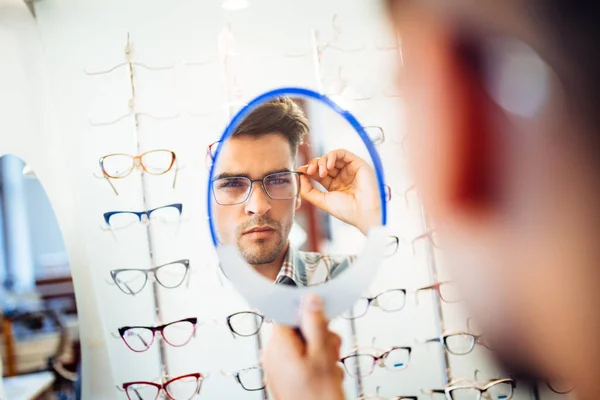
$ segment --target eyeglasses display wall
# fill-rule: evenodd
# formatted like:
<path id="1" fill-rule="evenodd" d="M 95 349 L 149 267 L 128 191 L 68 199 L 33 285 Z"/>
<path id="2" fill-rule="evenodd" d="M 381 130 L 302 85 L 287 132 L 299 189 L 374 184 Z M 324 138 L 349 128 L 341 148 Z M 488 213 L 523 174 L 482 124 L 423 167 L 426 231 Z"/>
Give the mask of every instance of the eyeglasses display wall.
<path id="1" fill-rule="evenodd" d="M 272 322 L 244 301 L 219 269 L 219 262 L 211 241 L 206 212 L 209 171 L 222 132 L 237 109 L 259 94 L 280 86 L 302 86 L 324 94 L 354 114 L 378 152 L 384 165 L 389 232 L 382 266 L 367 293 L 330 325 L 343 338 L 340 364 L 345 370 L 344 388 L 348 399 L 533 399 L 531 391 L 497 369 L 490 360 L 493 347 L 463 311 L 461 300 L 443 266 L 443 250 L 423 212 L 406 167 L 400 106 L 404 99 L 392 81 L 392 69 L 403 65 L 400 39 L 391 34 L 379 2 L 355 0 L 315 1 L 250 0 L 238 11 L 223 7 L 226 1 L 187 1 L 47 0 L 35 4 L 37 26 L 42 40 L 58 130 L 56 141 L 61 143 L 74 192 L 73 222 L 63 225 L 77 232 L 78 270 L 73 273 L 83 314 L 84 399 L 168 399 L 268 399 L 258 355 L 270 336 Z M 328 252 L 347 251 L 359 245 L 355 235 L 337 227 L 340 221 L 332 220 Z M 539 399 L 568 398 L 568 384 L 540 383 Z M 254 180 L 247 178 L 237 196 L 220 193 L 216 203 L 231 206 L 247 200 Z M 259 180 L 270 199 L 290 197 L 269 188 L 269 181 L 281 178 L 278 171 Z M 340 146 L 333 134 L 314 134 L 317 144 L 326 147 Z M 286 179 L 301 179 L 296 173 L 286 172 Z"/>

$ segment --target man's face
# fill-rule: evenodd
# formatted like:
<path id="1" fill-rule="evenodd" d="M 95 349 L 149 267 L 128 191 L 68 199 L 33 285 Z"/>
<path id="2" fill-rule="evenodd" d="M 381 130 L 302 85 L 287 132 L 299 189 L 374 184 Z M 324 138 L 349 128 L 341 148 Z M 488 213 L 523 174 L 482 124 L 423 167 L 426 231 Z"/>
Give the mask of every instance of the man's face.
<path id="1" fill-rule="evenodd" d="M 226 244 L 236 243 L 246 262 L 252 265 L 268 264 L 274 262 L 286 248 L 296 209 L 300 206 L 300 198 L 285 200 L 273 200 L 265 192 L 259 182 L 253 182 L 249 198 L 244 203 L 233 205 L 222 205 L 214 203 L 214 216 L 220 242 Z M 294 170 L 294 157 L 288 141 L 283 135 L 274 133 L 255 137 L 244 135 L 230 139 L 222 146 L 215 166 L 214 179 L 221 177 L 245 177 L 255 181 L 273 173 Z"/>

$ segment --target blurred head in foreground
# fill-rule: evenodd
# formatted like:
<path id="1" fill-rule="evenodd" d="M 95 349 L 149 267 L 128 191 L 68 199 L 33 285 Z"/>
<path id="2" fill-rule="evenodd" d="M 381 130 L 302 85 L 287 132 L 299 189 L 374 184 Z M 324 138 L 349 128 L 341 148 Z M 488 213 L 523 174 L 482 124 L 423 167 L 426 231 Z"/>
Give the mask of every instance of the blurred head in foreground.
<path id="1" fill-rule="evenodd" d="M 600 36 L 600 6 L 598 2 L 567 0 L 387 0 L 390 15 L 402 40 L 403 66 L 398 72 L 398 82 L 405 95 L 408 119 L 406 130 L 412 169 L 422 199 L 450 261 L 454 275 L 478 324 L 498 351 L 498 359 L 512 371 L 543 379 L 568 379 L 577 383 L 577 392 L 583 397 L 593 397 L 600 385 L 596 378 L 600 367 L 600 249 L 600 137 L 599 132 L 600 60 L 597 41 Z"/>

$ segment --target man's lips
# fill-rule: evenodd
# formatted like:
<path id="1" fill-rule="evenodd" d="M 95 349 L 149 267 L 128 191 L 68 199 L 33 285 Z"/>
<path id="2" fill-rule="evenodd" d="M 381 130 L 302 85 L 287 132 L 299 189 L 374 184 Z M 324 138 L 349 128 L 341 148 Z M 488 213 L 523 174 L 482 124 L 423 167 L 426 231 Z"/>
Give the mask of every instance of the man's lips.
<path id="1" fill-rule="evenodd" d="M 263 227 L 256 227 L 246 231 L 242 234 L 245 235 L 254 233 L 258 233 L 265 232 L 263 233 L 271 232 L 275 231 L 275 229 L 267 226 Z"/>

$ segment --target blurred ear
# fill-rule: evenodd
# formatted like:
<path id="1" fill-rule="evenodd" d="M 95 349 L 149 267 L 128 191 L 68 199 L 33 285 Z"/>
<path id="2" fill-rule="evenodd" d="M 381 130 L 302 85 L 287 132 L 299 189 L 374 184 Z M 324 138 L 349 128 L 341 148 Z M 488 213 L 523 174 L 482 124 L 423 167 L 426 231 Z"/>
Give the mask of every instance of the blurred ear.
<path id="1" fill-rule="evenodd" d="M 301 204 L 301 197 L 299 193 L 297 197 L 296 196 L 295 209 L 298 210 L 300 208 Z"/>
<path id="2" fill-rule="evenodd" d="M 414 7 L 399 14 L 396 22 L 402 38 L 404 67 L 402 72 L 402 89 L 406 96 L 408 128 L 406 132 L 410 163 L 417 187 L 428 212 L 435 219 L 478 218 L 490 204 L 489 188 L 493 183 L 489 168 L 489 134 L 485 116 L 490 109 L 491 102 L 485 95 L 477 68 L 477 61 L 473 49 L 465 45 L 453 30 L 449 29 L 447 21 L 423 8 Z"/>

